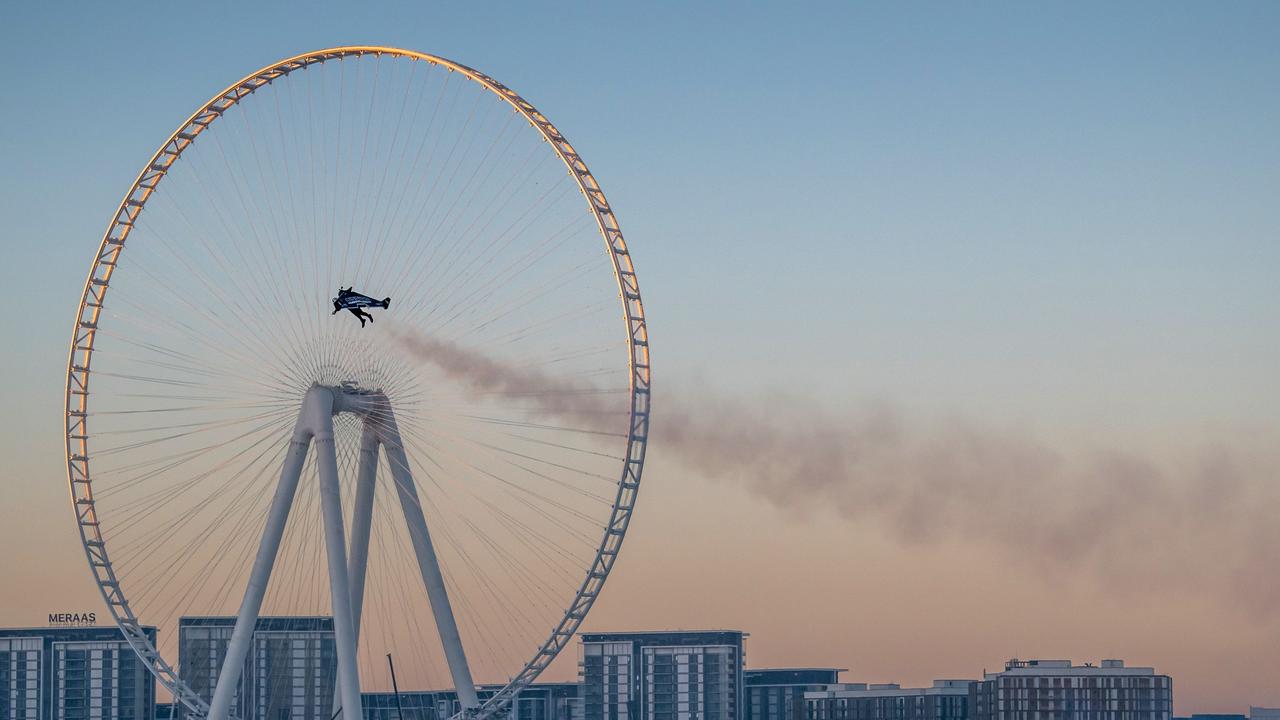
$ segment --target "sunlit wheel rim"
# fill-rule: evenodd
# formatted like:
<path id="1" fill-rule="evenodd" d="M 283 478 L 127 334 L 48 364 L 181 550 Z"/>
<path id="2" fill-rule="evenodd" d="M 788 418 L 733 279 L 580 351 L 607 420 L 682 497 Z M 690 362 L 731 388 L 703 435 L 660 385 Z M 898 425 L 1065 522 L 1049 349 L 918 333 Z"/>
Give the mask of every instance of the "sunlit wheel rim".
<path id="1" fill-rule="evenodd" d="M 544 116 L 513 91 L 480 72 L 439 57 L 395 48 L 356 46 L 322 50 L 292 57 L 250 74 L 213 97 L 169 137 L 145 165 L 112 218 L 93 260 L 78 309 L 69 355 L 65 401 L 66 454 L 71 501 L 88 561 L 107 606 L 133 648 L 177 700 L 199 714 L 207 709 L 206 703 L 178 677 L 174 659 L 163 657 L 140 627 L 147 619 L 136 614 L 117 574 L 100 522 L 91 467 L 95 459 L 92 444 L 91 380 L 95 346 L 114 272 L 149 200 L 185 151 L 226 112 L 258 90 L 290 74 L 342 58 L 391 56 L 424 62 L 460 74 L 509 105 L 543 137 L 566 168 L 586 202 L 612 264 L 625 326 L 629 383 L 629 422 L 616 492 L 593 560 L 575 595 L 543 641 L 507 684 L 484 703 L 479 714 L 484 717 L 498 710 L 540 674 L 572 638 L 586 616 L 614 565 L 631 517 L 641 477 L 648 435 L 650 375 L 647 330 L 635 272 L 618 224 L 601 189 L 575 150 Z"/>

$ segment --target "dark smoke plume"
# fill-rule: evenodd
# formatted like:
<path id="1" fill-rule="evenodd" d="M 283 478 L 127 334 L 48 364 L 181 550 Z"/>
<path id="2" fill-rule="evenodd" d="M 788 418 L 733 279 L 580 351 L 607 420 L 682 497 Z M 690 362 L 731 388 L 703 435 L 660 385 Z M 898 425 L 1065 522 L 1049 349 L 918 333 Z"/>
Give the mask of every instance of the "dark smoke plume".
<path id="1" fill-rule="evenodd" d="M 711 479 L 740 485 L 791 514 L 834 511 L 843 517 L 877 524 L 905 545 L 960 539 L 1002 550 L 1004 559 L 1060 578 L 1063 570 L 1079 572 L 1119 588 L 1215 589 L 1226 593 L 1260 616 L 1280 610 L 1280 534 L 1275 465 L 1220 448 L 1200 452 L 1190 461 L 1173 468 L 1134 453 L 1112 450 L 1067 453 L 1049 448 L 1025 433 L 993 432 L 959 420 L 928 422 L 907 419 L 886 406 L 835 417 L 797 399 L 756 400 L 723 397 L 704 391 L 658 395 L 649 448 Z M 590 385 L 506 364 L 442 340 L 406 335 L 399 340 L 418 358 L 434 365 L 471 392 L 532 397 L 531 411 L 592 428 L 618 416 Z"/>

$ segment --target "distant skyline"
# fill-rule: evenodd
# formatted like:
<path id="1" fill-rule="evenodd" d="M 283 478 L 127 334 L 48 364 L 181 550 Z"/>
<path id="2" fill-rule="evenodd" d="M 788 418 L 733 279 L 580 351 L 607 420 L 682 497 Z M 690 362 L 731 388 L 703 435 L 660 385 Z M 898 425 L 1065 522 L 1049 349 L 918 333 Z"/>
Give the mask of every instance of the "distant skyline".
<path id="1" fill-rule="evenodd" d="M 1280 43 L 1280 6 L 1273 3 L 883 4 L 632 6 L 320 2 L 304 6 L 12 5 L 0 30 L 0 76 L 10 95 L 0 116 L 0 205 L 9 221 L 0 276 L 11 306 L 0 320 L 0 365 L 9 416 L 0 449 L 0 626 L 44 625 L 48 612 L 105 612 L 87 569 L 67 504 L 59 416 L 69 330 L 89 260 L 111 213 L 147 156 L 194 108 L 244 73 L 293 53 L 352 42 L 395 45 L 443 55 L 488 73 L 527 96 L 571 137 L 618 209 L 644 288 L 655 357 L 655 435 L 632 535 L 586 630 L 737 627 L 750 632 L 747 666 L 847 666 L 846 680 L 916 685 L 998 669 L 1008 657 L 1120 658 L 1173 676 L 1177 714 L 1280 706 L 1280 452 L 1280 202 Z"/>

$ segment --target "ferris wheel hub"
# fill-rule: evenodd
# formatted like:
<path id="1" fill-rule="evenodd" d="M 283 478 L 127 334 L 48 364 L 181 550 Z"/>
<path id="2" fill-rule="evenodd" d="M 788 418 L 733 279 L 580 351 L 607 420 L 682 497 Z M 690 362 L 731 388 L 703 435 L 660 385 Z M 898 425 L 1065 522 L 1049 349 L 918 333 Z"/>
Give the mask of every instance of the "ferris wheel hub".
<path id="1" fill-rule="evenodd" d="M 367 416 L 379 413 L 384 413 L 390 404 L 386 394 L 380 390 L 372 390 L 359 387 L 354 381 L 345 381 L 337 387 L 314 384 L 308 394 L 312 392 L 321 392 L 329 394 L 333 416 L 343 412 L 348 412 L 363 416 Z"/>

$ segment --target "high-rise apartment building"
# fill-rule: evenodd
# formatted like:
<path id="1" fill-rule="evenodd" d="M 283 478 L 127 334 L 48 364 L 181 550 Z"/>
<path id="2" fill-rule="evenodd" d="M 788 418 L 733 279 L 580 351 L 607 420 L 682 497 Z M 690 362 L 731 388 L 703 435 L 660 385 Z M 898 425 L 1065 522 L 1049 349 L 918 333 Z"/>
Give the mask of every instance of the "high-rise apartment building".
<path id="1" fill-rule="evenodd" d="M 332 617 L 261 617 L 257 622 L 238 686 L 232 712 L 242 720 L 329 720 L 333 713 L 337 662 Z M 179 673 L 188 686 L 207 701 L 212 697 L 235 623 L 235 617 L 185 617 L 179 619 Z"/>
<path id="2" fill-rule="evenodd" d="M 581 661 L 583 720 L 743 720 L 743 691 L 744 633 L 740 631 L 586 633 L 582 635 Z"/>
<path id="3" fill-rule="evenodd" d="M 839 674 L 844 670 L 837 668 L 772 668 L 768 669 L 749 669 L 744 671 L 744 720 L 807 720 L 805 693 L 822 690 L 839 682 Z"/>
<path id="4" fill-rule="evenodd" d="M 155 708 L 155 679 L 116 627 L 53 627 L 44 628 L 0 629 L 0 720 L 152 720 Z M 145 631 L 154 643 L 156 634 L 155 627 L 146 627 Z"/>
<path id="5" fill-rule="evenodd" d="M 983 680 L 973 683 L 970 690 L 970 720 L 1172 720 L 1172 683 L 1169 676 L 1156 674 L 1151 667 L 1126 667 L 1122 660 L 1104 660 L 1097 665 L 1074 666 L 1067 660 L 1008 661 L 1003 672 L 985 673 Z"/>
<path id="6" fill-rule="evenodd" d="M 930 688 L 905 688 L 893 683 L 878 684 L 848 683 L 831 686 L 824 690 L 811 691 L 804 694 L 808 712 L 806 720 L 968 720 L 969 714 L 968 706 L 971 680 L 942 679 L 934 681 Z"/>

